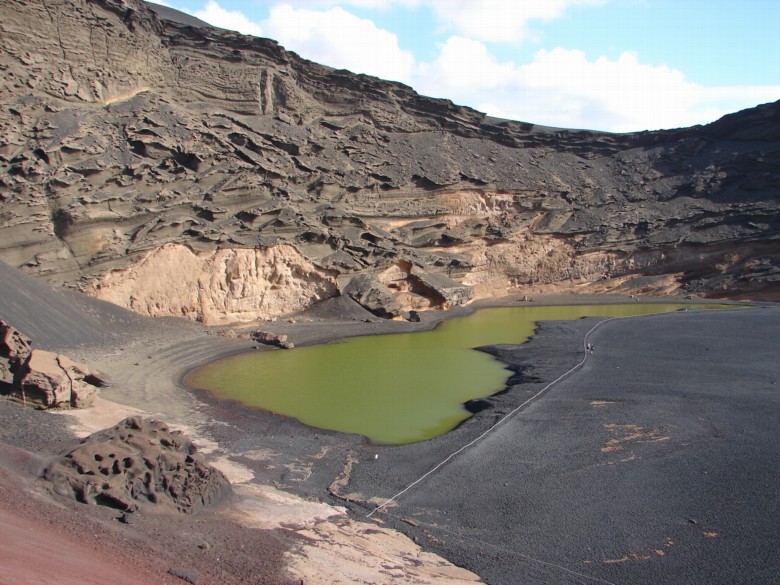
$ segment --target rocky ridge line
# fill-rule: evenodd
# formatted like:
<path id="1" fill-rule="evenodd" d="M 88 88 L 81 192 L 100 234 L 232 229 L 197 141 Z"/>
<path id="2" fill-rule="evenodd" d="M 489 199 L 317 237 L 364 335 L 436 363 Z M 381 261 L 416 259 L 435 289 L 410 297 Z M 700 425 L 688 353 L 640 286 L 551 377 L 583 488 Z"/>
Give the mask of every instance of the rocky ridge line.
<path id="1" fill-rule="evenodd" d="M 163 19 L 139 0 L 111 0 L 34 3 L 11 0 L 0 5 L 0 46 L 3 50 L 0 129 L 0 259 L 59 284 L 65 284 L 146 314 L 185 316 L 208 323 L 276 318 L 340 294 L 369 299 L 375 313 L 397 318 L 412 310 L 441 308 L 488 296 L 567 291 L 671 294 L 683 292 L 714 296 L 776 298 L 780 289 L 778 187 L 780 183 L 780 103 L 767 104 L 702 127 L 621 135 L 557 129 L 491 119 L 474 110 L 418 95 L 407 86 L 309 63 L 272 41 L 204 27 Z"/>

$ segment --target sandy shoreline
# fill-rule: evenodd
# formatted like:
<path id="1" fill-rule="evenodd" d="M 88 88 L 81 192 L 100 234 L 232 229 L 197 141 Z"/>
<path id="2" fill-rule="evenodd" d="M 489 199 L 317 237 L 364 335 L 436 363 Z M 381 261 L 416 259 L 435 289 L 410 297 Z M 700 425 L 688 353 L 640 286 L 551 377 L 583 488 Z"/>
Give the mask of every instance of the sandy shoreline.
<path id="1" fill-rule="evenodd" d="M 189 324 L 180 327 L 174 322 L 142 328 L 107 351 L 104 346 L 72 348 L 74 356 L 112 375 L 115 384 L 103 391 L 97 409 L 56 415 L 67 419 L 72 430 L 81 436 L 110 425 L 129 414 L 140 411 L 163 420 L 193 436 L 210 458 L 237 485 L 239 496 L 233 508 L 233 517 L 247 526 L 291 530 L 307 543 L 285 553 L 289 576 L 311 582 L 370 583 L 387 577 L 387 565 L 397 566 L 393 579 L 402 582 L 472 582 L 477 577 L 419 549 L 410 539 L 376 526 L 376 520 L 404 531 L 429 550 L 437 550 L 460 566 L 476 567 L 463 551 L 440 545 L 441 539 L 420 529 L 415 521 L 381 513 L 374 521 L 359 519 L 391 493 L 401 478 L 410 477 L 469 436 L 491 424 L 504 408 L 499 395 L 493 407 L 469 420 L 463 428 L 438 439 L 406 447 L 376 447 L 363 438 L 309 428 L 296 421 L 218 401 L 181 387 L 182 377 L 193 368 L 213 359 L 253 349 L 257 343 L 226 337 Z M 421 323 L 386 322 L 348 314 L 347 319 L 335 320 L 331 314 L 297 317 L 295 322 L 264 323 L 256 327 L 286 335 L 298 345 L 320 343 L 347 336 L 430 329 L 443 319 L 465 315 L 485 306 L 516 306 L 518 298 L 508 298 L 441 313 L 425 313 Z M 571 304 L 637 302 L 627 297 L 568 297 L 537 297 L 536 304 Z M 571 361 L 571 354 L 551 360 L 534 358 L 552 374 Z M 533 389 L 533 383 L 504 394 L 517 401 Z M 349 547 L 361 553 L 346 557 L 338 551 Z M 644 299 L 640 302 L 678 302 L 678 299 Z M 345 515 L 342 505 L 351 508 L 351 515 Z M 364 562 L 372 556 L 376 564 Z"/>

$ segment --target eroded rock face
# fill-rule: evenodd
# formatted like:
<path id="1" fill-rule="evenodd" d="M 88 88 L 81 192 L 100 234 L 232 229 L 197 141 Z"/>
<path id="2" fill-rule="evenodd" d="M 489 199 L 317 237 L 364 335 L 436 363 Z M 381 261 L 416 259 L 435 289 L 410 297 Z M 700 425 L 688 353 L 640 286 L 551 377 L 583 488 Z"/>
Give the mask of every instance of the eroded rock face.
<path id="1" fill-rule="evenodd" d="M 370 312 L 378 316 L 385 318 L 395 318 L 402 314 L 403 308 L 395 299 L 392 291 L 377 279 L 365 274 L 362 274 L 354 277 L 344 289 L 344 293 Z"/>
<path id="2" fill-rule="evenodd" d="M 73 498 L 83 503 L 104 505 L 127 511 L 134 511 L 144 506 L 153 506 L 189 514 L 217 504 L 231 492 L 229 482 L 221 472 L 206 464 L 193 443 L 180 432 L 171 431 L 165 423 L 139 417 L 129 417 L 112 428 L 95 433 L 84 439 L 80 445 L 63 455 L 45 470 L 44 477 L 53 484 L 54 490 L 61 495 Z"/>
<path id="3" fill-rule="evenodd" d="M 473 110 L 417 95 L 407 86 L 308 63 L 272 41 L 161 19 L 139 0 L 27 2 L 11 0 L 0 6 L 0 240 L 0 258 L 57 284 L 67 284 L 146 314 L 183 315 L 216 324 L 284 315 L 343 292 L 355 276 L 365 275 L 388 288 L 386 313 L 442 307 L 486 296 L 552 291 L 693 292 L 707 296 L 780 296 L 780 202 L 780 101 L 690 129 L 617 135 L 546 128 L 527 123 L 492 120 Z"/>
<path id="4" fill-rule="evenodd" d="M 14 373 L 19 370 L 32 351 L 32 341 L 16 329 L 0 320 L 0 383 L 9 384 L 13 384 L 14 380 Z"/>
<path id="5" fill-rule="evenodd" d="M 91 370 L 88 366 L 78 363 L 63 355 L 32 348 L 32 341 L 10 325 L 0 320 L 0 392 L 13 399 L 36 408 L 86 408 L 92 406 L 98 388 L 107 385 L 108 380 L 105 375 Z"/>
<path id="6" fill-rule="evenodd" d="M 316 267 L 293 246 L 283 244 L 269 248 L 253 249 L 240 248 L 198 252 L 180 244 L 166 244 L 126 269 L 111 271 L 87 289 L 90 294 L 143 314 L 153 316 L 180 316 L 198 320 L 208 324 L 217 324 L 273 318 L 297 310 L 338 294 L 338 288 L 332 272 Z"/>
<path id="7" fill-rule="evenodd" d="M 63 406 L 70 406 L 71 402 L 72 386 L 71 379 L 65 369 L 61 367 L 56 354 L 40 350 L 33 350 L 29 356 L 24 366 L 18 382 L 20 398 L 23 402 L 40 405 L 45 408 Z"/>

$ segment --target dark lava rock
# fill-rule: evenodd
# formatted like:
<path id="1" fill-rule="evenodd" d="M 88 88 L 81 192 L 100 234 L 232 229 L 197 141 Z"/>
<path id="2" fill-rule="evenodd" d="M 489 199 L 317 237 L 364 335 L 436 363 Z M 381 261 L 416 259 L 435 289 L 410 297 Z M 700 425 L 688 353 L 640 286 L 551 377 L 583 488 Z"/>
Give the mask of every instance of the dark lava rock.
<path id="1" fill-rule="evenodd" d="M 352 278 L 348 285 L 344 288 L 344 293 L 350 297 L 370 312 L 380 317 L 387 318 L 392 318 L 401 315 L 403 311 L 401 306 L 396 302 L 392 291 L 386 286 L 370 275 L 362 274 Z"/>
<path id="2" fill-rule="evenodd" d="M 198 585 L 200 578 L 197 572 L 192 570 L 175 567 L 168 570 L 169 574 L 185 581 L 193 585 Z"/>
<path id="3" fill-rule="evenodd" d="M 206 464 L 193 443 L 179 431 L 170 431 L 166 424 L 156 420 L 130 417 L 111 428 L 93 434 L 83 440 L 80 445 L 64 454 L 45 470 L 44 477 L 52 483 L 56 492 L 84 503 L 104 505 L 127 511 L 133 511 L 144 505 L 158 506 L 188 514 L 216 504 L 231 492 L 230 484 L 221 472 Z"/>

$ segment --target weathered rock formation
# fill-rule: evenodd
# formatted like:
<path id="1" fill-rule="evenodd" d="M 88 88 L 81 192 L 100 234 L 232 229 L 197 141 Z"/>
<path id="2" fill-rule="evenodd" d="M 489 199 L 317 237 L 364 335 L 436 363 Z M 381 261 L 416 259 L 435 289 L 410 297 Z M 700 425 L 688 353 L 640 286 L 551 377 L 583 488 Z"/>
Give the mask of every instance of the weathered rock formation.
<path id="1" fill-rule="evenodd" d="M 0 393 L 12 399 L 37 408 L 86 408 L 91 406 L 99 387 L 105 386 L 107 382 L 105 375 L 95 372 L 83 364 L 77 363 L 65 356 L 38 349 L 32 349 L 32 341 L 14 328 L 0 320 Z"/>
<path id="2" fill-rule="evenodd" d="M 231 492 L 230 484 L 221 472 L 205 463 L 194 444 L 180 432 L 172 431 L 163 422 L 137 417 L 130 417 L 111 428 L 93 434 L 83 440 L 80 445 L 66 453 L 47 467 L 43 476 L 53 484 L 54 490 L 61 495 L 73 498 L 83 503 L 104 505 L 131 512 L 143 506 L 152 506 L 190 514 L 218 503 Z"/>
<path id="3" fill-rule="evenodd" d="M 31 340 L 16 329 L 0 320 L 0 383 L 7 384 L 13 384 L 16 372 L 20 372 L 29 355 L 32 353 Z"/>
<path id="4" fill-rule="evenodd" d="M 148 315 L 182 315 L 212 323 L 272 317 L 299 310 L 368 279 L 385 300 L 377 313 L 393 317 L 411 309 L 440 308 L 485 296 L 544 291 L 694 292 L 705 295 L 778 297 L 780 293 L 780 217 L 777 193 L 780 186 L 780 102 L 755 108 L 702 127 L 621 135 L 556 129 L 488 118 L 477 111 L 418 95 L 409 87 L 304 61 L 272 41 L 206 27 L 166 9 L 164 20 L 140 0 L 63 0 L 47 2 L 5 1 L 0 6 L 0 259 L 59 284 L 66 284 Z"/>
<path id="5" fill-rule="evenodd" d="M 354 277 L 344 289 L 344 293 L 366 309 L 378 316 L 390 318 L 400 316 L 403 310 L 401 305 L 395 298 L 392 291 L 381 282 L 367 274 L 361 274 Z"/>
<path id="6" fill-rule="evenodd" d="M 261 343 L 274 346 L 283 349 L 292 349 L 295 347 L 293 342 L 290 341 L 286 335 L 263 331 L 255 331 L 249 336 L 254 340 Z"/>
<path id="7" fill-rule="evenodd" d="M 318 268 L 293 246 L 281 244 L 268 248 L 231 248 L 197 252 L 184 245 L 169 243 L 155 250 L 128 268 L 114 270 L 92 283 L 86 290 L 98 297 L 146 315 L 173 315 L 192 318 L 211 324 L 255 320 L 261 310 L 264 317 L 271 318 L 302 309 L 313 303 L 339 294 L 333 271 Z"/>

